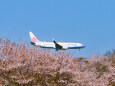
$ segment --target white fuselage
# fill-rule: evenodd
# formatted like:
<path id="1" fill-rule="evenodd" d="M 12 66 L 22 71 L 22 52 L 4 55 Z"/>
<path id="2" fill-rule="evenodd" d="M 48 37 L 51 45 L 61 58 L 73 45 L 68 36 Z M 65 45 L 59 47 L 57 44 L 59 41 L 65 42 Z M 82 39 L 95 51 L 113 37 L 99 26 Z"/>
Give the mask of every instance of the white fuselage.
<path id="1" fill-rule="evenodd" d="M 82 45 L 83 44 L 77 43 L 66 43 L 58 42 L 58 43 L 54 41 L 52 42 L 42 42 L 38 40 L 32 32 L 29 32 L 31 40 L 31 44 L 36 46 L 40 46 L 42 48 L 47 48 L 56 49 L 56 51 L 60 50 L 73 49 L 80 49 L 86 47 Z"/>
<path id="2" fill-rule="evenodd" d="M 86 47 L 79 43 L 65 43 L 59 42 L 57 43 L 63 47 L 61 48 L 65 50 L 68 49 L 78 49 Z M 54 43 L 52 42 L 36 42 L 36 44 L 34 45 L 39 46 L 43 48 L 51 48 L 56 49 L 56 47 Z"/>

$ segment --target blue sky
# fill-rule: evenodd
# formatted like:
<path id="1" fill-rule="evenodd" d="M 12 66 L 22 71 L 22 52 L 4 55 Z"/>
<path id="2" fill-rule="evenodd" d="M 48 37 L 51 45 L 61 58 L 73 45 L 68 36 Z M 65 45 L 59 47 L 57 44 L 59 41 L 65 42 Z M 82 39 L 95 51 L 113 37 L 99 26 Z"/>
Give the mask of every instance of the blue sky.
<path id="1" fill-rule="evenodd" d="M 87 46 L 87 47 L 81 50 L 82 51 L 74 50 L 70 50 L 70 52 L 74 52 L 75 53 L 74 57 L 80 57 L 78 56 L 88 57 L 93 54 L 103 55 L 106 51 L 110 50 L 115 49 L 115 0 L 0 0 L 0 36 L 2 37 L 6 36 L 5 37 L 13 41 L 25 41 L 29 44 L 30 40 L 28 32 L 31 31 L 36 35 L 39 40 L 44 41 L 52 41 L 52 37 L 53 39 L 54 37 L 57 42 L 61 41 L 62 42 L 79 42 Z"/>

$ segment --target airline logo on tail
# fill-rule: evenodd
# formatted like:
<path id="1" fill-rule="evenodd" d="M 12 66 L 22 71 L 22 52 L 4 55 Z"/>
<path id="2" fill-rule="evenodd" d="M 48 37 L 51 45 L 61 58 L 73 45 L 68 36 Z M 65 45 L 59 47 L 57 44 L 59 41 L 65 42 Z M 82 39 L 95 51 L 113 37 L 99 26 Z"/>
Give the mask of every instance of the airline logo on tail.
<path id="1" fill-rule="evenodd" d="M 37 40 L 34 36 L 32 39 L 31 37 L 32 42 L 35 42 Z"/>
<path id="2" fill-rule="evenodd" d="M 29 32 L 31 40 L 31 42 L 36 42 L 37 40 L 37 39 L 32 32 Z"/>

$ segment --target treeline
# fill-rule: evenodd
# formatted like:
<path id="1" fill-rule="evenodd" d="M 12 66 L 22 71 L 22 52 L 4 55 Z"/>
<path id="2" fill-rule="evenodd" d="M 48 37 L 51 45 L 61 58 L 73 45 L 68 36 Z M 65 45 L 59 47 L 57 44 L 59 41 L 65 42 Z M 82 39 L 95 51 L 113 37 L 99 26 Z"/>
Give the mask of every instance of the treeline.
<path id="1" fill-rule="evenodd" d="M 4 40 L 0 39 L 0 85 L 2 86 L 6 85 L 7 86 L 115 86 L 115 53 L 108 57 L 108 53 L 103 56 L 99 58 L 94 57 L 89 60 L 87 60 L 84 58 L 72 58 L 71 59 L 72 55 L 67 52 L 61 51 L 54 54 L 47 50 L 40 50 L 40 49 L 36 47 L 36 48 L 31 47 L 27 44 L 19 43 L 21 44 L 10 43 L 10 41 L 8 40 Z"/>

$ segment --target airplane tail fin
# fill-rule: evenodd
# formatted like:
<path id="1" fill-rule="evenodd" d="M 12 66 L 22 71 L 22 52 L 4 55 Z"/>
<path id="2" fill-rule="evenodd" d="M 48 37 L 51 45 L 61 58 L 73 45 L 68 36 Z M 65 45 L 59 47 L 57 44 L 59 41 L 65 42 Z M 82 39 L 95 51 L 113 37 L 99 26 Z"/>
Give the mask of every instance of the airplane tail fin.
<path id="1" fill-rule="evenodd" d="M 32 32 L 29 32 L 30 37 L 31 41 L 31 42 L 35 43 L 33 42 L 40 42 L 35 36 Z"/>

